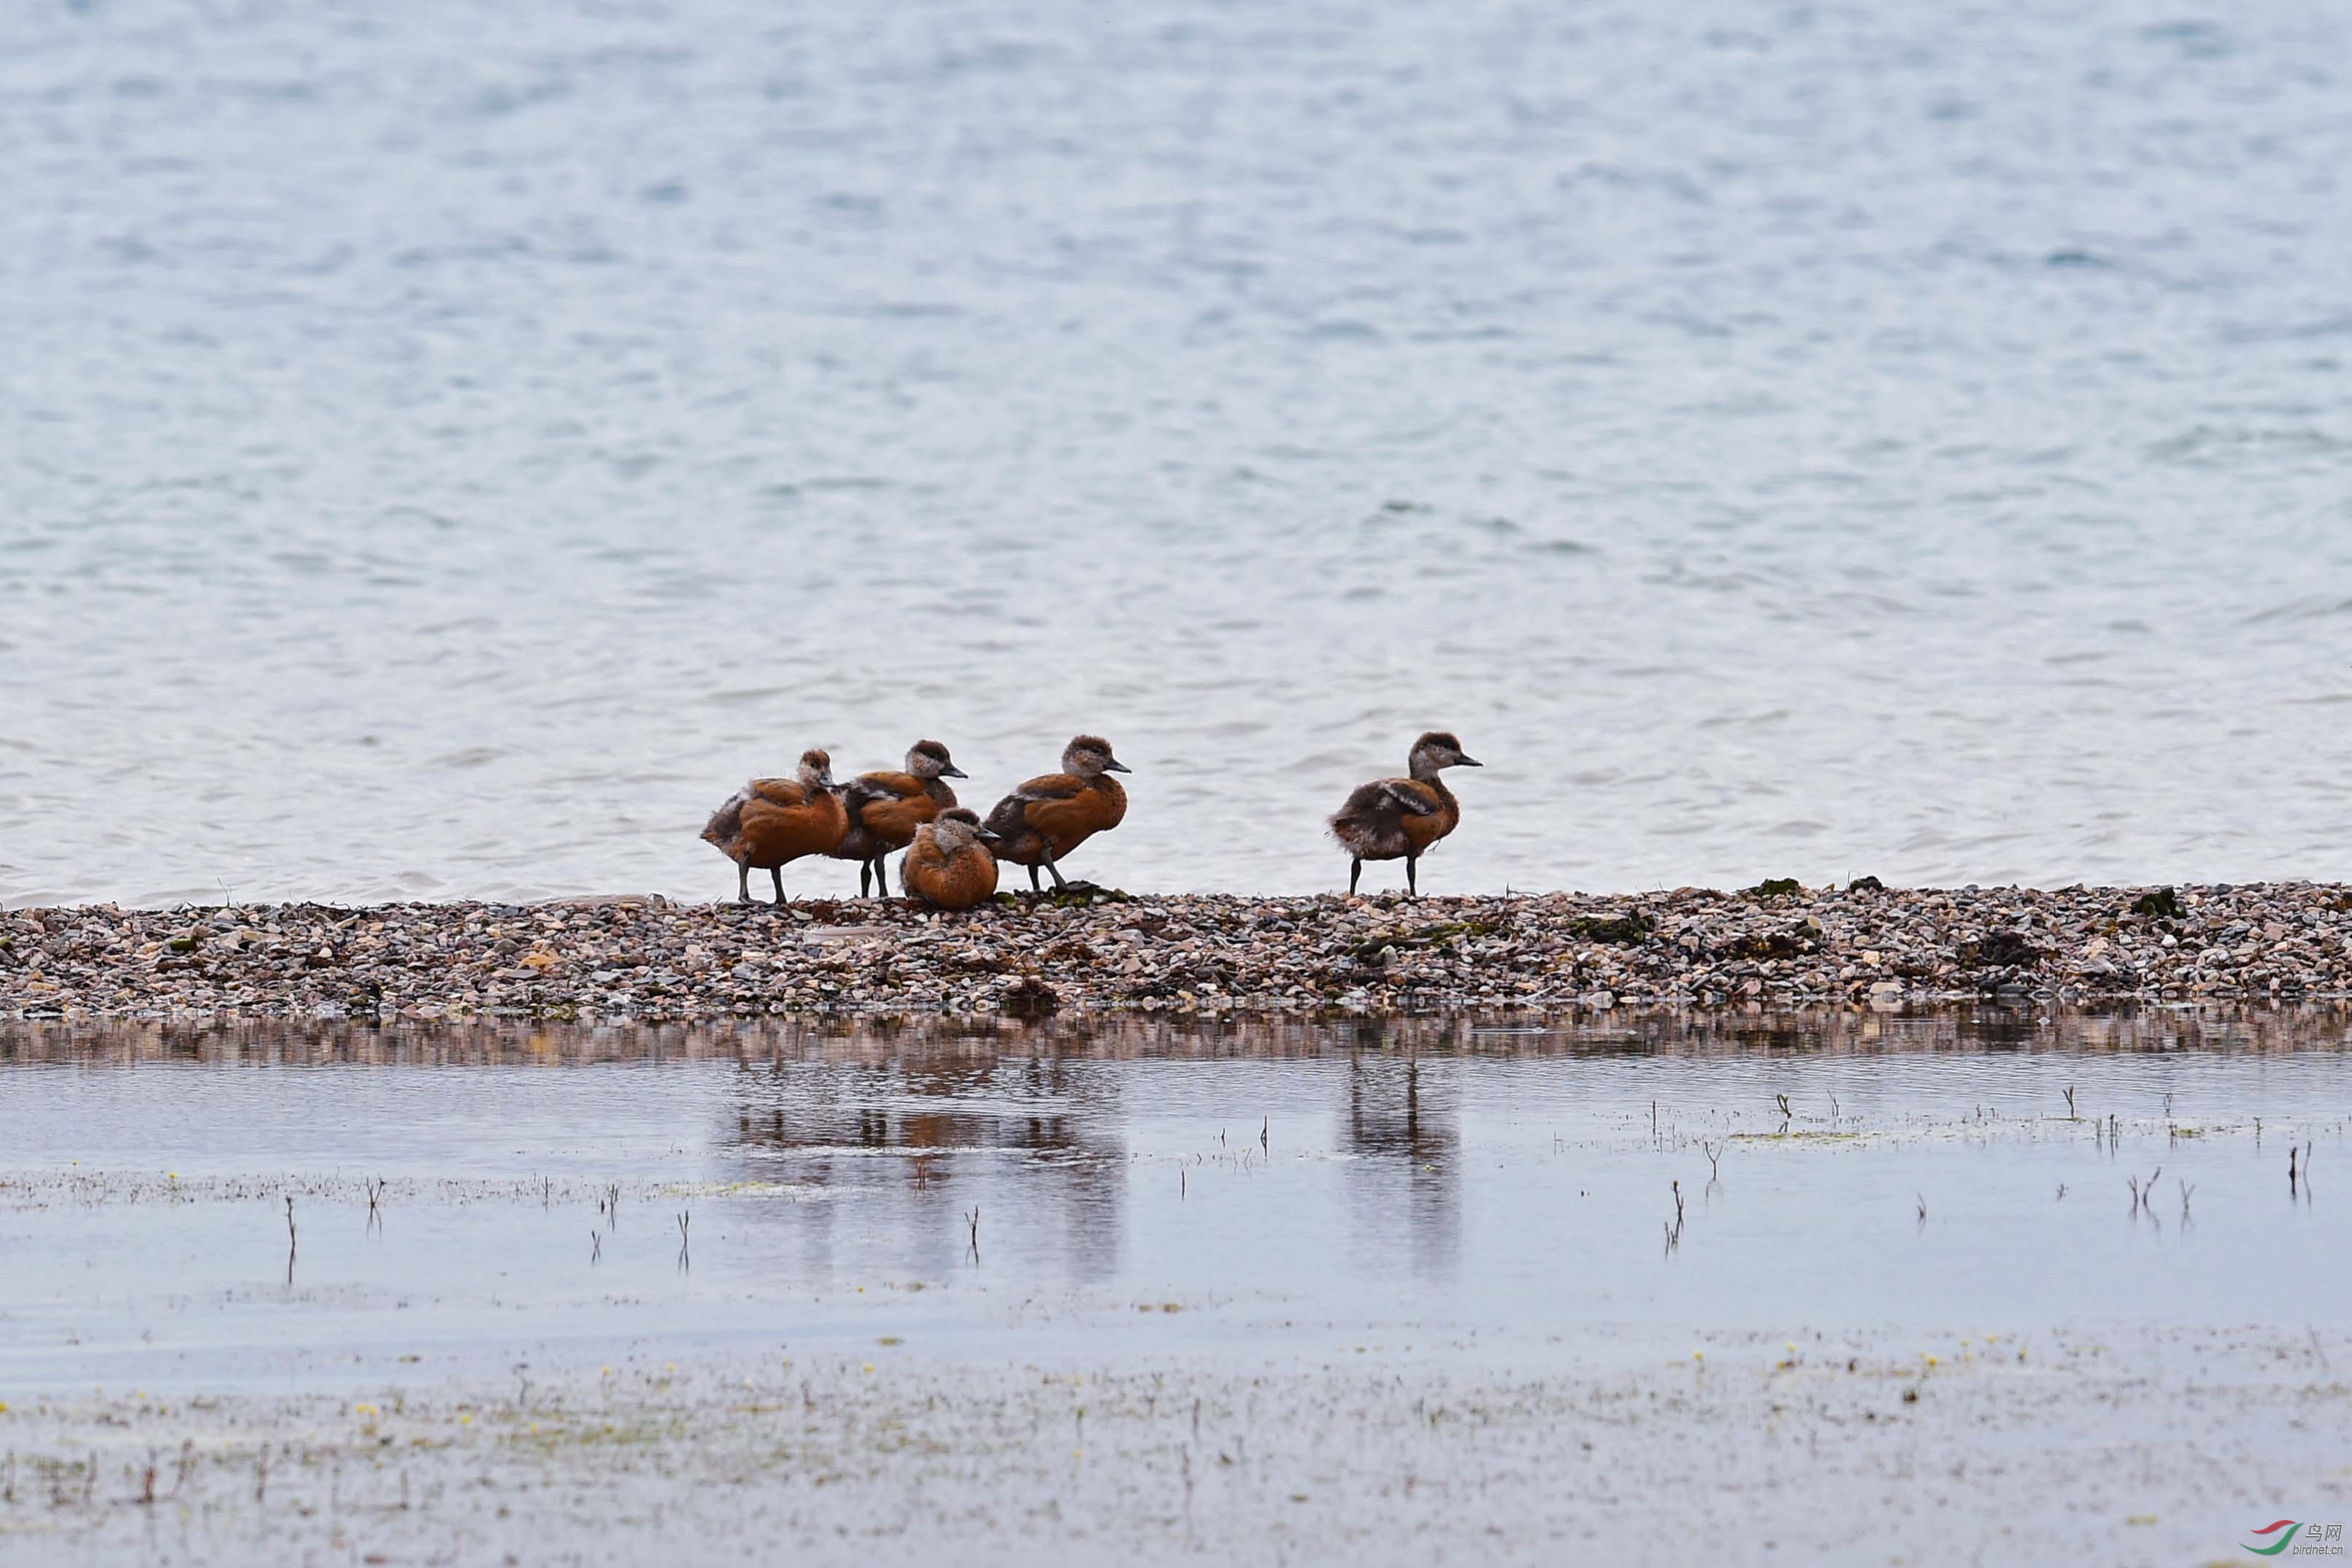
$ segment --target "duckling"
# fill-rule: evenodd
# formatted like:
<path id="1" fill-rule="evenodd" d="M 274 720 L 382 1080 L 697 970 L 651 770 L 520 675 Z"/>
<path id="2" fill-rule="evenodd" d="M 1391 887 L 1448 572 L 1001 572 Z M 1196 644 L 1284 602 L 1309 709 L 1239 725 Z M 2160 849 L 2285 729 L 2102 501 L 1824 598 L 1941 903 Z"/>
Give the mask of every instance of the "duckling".
<path id="1" fill-rule="evenodd" d="M 951 761 L 948 749 L 937 741 L 920 740 L 906 753 L 904 773 L 878 772 L 858 775 L 841 792 L 850 828 L 829 856 L 860 862 L 860 897 L 866 896 L 870 883 L 875 897 L 887 898 L 889 894 L 884 860 L 890 852 L 909 847 L 919 826 L 957 804 L 957 796 L 944 780 L 969 778 Z"/>
<path id="2" fill-rule="evenodd" d="M 908 894 L 943 910 L 966 910 L 992 896 L 998 885 L 997 859 L 980 840 L 981 818 L 970 809 L 951 806 L 915 829 L 912 846 L 901 864 L 902 883 Z"/>
<path id="3" fill-rule="evenodd" d="M 1116 827 L 1123 819 L 1127 804 L 1125 791 L 1108 773 L 1132 772 L 1115 759 L 1109 743 L 1099 737 L 1081 734 L 1071 741 L 1062 755 L 1063 773 L 1031 779 L 995 805 L 981 834 L 999 859 L 1028 866 L 1033 890 L 1039 888 L 1038 867 L 1042 863 L 1058 889 L 1067 885 L 1056 864 L 1094 834 Z"/>
<path id="4" fill-rule="evenodd" d="M 1379 780 L 1358 787 L 1328 822 L 1332 835 L 1351 855 L 1349 895 L 1354 896 L 1364 860 L 1406 859 L 1409 896 L 1417 896 L 1417 858 L 1455 828 L 1460 819 L 1460 805 L 1440 777 L 1443 768 L 1484 765 L 1463 752 L 1452 732 L 1425 732 L 1414 744 L 1409 757 L 1409 777 Z"/>
<path id="5" fill-rule="evenodd" d="M 739 866 L 739 902 L 749 902 L 748 871 L 755 867 L 772 870 L 777 906 L 786 903 L 780 867 L 802 857 L 831 853 L 848 831 L 849 818 L 839 796 L 835 794 L 828 753 L 814 749 L 802 753 L 795 779 L 753 779 L 714 814 L 701 835 Z"/>

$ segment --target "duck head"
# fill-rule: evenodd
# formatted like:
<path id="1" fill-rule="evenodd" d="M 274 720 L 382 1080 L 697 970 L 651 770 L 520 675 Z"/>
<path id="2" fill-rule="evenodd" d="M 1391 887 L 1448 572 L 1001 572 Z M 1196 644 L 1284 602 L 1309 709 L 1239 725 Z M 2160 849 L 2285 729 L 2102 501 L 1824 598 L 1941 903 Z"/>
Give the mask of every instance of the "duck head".
<path id="1" fill-rule="evenodd" d="M 812 791 L 830 790 L 834 787 L 829 754 L 822 749 L 812 749 L 803 752 L 799 761 L 797 775 L 802 784 Z"/>
<path id="2" fill-rule="evenodd" d="M 987 837 L 976 813 L 969 809 L 958 807 L 940 812 L 924 829 L 932 833 L 939 847 L 945 855 L 951 857 Z"/>
<path id="3" fill-rule="evenodd" d="M 970 776 L 952 763 L 948 749 L 942 743 L 930 740 L 920 740 L 910 749 L 906 757 L 906 771 L 914 776 L 927 781 L 934 778 L 966 779 Z"/>
<path id="4" fill-rule="evenodd" d="M 1458 766 L 1480 767 L 1484 764 L 1464 752 L 1455 735 L 1447 731 L 1431 731 L 1422 735 L 1412 747 L 1409 760 L 1411 774 L 1417 779 L 1430 778 L 1444 768 Z"/>
<path id="5" fill-rule="evenodd" d="M 1105 773 L 1128 773 L 1131 771 L 1115 758 L 1108 742 L 1097 736 L 1081 734 L 1072 740 L 1062 754 L 1064 771 L 1089 780 Z"/>

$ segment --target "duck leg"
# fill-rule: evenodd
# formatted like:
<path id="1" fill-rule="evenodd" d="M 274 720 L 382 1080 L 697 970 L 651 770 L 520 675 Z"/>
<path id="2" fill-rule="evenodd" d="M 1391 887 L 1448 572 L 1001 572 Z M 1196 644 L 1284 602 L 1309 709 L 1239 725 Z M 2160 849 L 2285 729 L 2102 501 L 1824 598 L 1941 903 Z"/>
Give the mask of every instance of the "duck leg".
<path id="1" fill-rule="evenodd" d="M 1360 858 L 1351 857 L 1349 896 L 1352 898 L 1357 894 L 1362 862 Z"/>
<path id="2" fill-rule="evenodd" d="M 774 887 L 774 905 L 783 906 L 787 901 L 782 884 L 781 876 L 781 866 L 771 868 Z"/>
<path id="3" fill-rule="evenodd" d="M 739 903 L 749 903 L 751 900 L 748 889 L 748 862 L 739 860 Z"/>
<path id="4" fill-rule="evenodd" d="M 1408 898 L 1417 898 L 1417 856 L 1408 856 L 1407 859 Z"/>
<path id="5" fill-rule="evenodd" d="M 1033 893 L 1042 891 L 1041 887 L 1038 866 L 1033 863 L 1028 866 L 1028 872 L 1032 886 Z"/>
<path id="6" fill-rule="evenodd" d="M 860 899 L 867 897 L 873 867 L 871 861 L 860 861 Z"/>
<path id="7" fill-rule="evenodd" d="M 887 856 L 877 856 L 872 862 L 874 884 L 874 896 L 878 900 L 887 900 L 890 898 L 887 870 Z"/>
<path id="8" fill-rule="evenodd" d="M 1066 887 L 1066 881 L 1058 869 L 1050 845 L 1046 844 L 1040 848 L 1044 858 L 1045 868 L 1051 876 L 1057 890 Z"/>

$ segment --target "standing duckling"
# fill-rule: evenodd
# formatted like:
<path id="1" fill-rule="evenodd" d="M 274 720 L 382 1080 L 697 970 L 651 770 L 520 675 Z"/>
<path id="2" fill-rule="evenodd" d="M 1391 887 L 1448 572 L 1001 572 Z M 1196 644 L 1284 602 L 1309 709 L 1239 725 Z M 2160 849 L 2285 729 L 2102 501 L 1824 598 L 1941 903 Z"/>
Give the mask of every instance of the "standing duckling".
<path id="1" fill-rule="evenodd" d="M 976 813 L 965 808 L 948 808 L 915 830 L 912 845 L 901 864 L 902 881 L 907 894 L 943 910 L 964 910 L 994 895 L 999 875 L 995 858 L 980 840 L 981 822 Z"/>
<path id="2" fill-rule="evenodd" d="M 827 853 L 833 858 L 860 862 L 860 897 L 866 896 L 870 883 L 875 897 L 888 897 L 885 857 L 911 844 L 919 826 L 957 804 L 956 795 L 943 780 L 969 778 L 951 763 L 948 748 L 934 740 L 919 741 L 905 756 L 905 772 L 875 772 L 857 776 L 841 792 L 849 826 L 845 838 Z"/>
<path id="3" fill-rule="evenodd" d="M 1417 897 L 1417 863 L 1419 857 L 1454 829 L 1460 819 L 1459 803 L 1442 780 L 1441 771 L 1451 766 L 1483 766 L 1463 752 L 1454 733 L 1433 731 L 1417 740 L 1409 756 L 1409 777 L 1378 780 L 1357 788 L 1328 823 L 1333 836 L 1351 855 L 1349 895 L 1354 896 L 1364 860 L 1406 859 L 1409 894 Z"/>
<path id="4" fill-rule="evenodd" d="M 1067 885 L 1056 864 L 1094 834 L 1116 827 L 1122 821 L 1128 802 L 1123 788 L 1107 774 L 1131 771 L 1116 760 L 1108 741 L 1084 733 L 1072 739 L 1062 756 L 1063 773 L 1030 779 L 996 805 L 982 830 L 997 858 L 1028 866 L 1033 890 L 1039 887 L 1038 868 L 1041 862 L 1059 889 Z"/>
<path id="5" fill-rule="evenodd" d="M 848 816 L 840 798 L 835 794 L 828 753 L 814 749 L 803 752 L 795 779 L 754 779 L 713 815 L 700 837 L 718 847 L 739 866 L 739 902 L 749 902 L 748 876 L 751 868 L 770 868 L 774 881 L 776 905 L 786 903 L 781 879 L 781 866 L 800 858 L 830 853 L 848 832 Z"/>

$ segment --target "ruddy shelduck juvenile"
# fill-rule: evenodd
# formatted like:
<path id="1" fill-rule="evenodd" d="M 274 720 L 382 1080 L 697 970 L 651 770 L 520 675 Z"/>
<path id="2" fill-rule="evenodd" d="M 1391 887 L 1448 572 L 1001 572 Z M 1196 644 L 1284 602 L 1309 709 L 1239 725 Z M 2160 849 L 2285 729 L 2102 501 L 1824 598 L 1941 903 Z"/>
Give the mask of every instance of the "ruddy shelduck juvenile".
<path id="1" fill-rule="evenodd" d="M 841 792 L 849 824 L 845 837 L 827 853 L 833 858 L 860 862 L 860 897 L 866 895 L 870 884 L 874 896 L 887 898 L 888 889 L 885 861 L 887 855 L 911 845 L 920 826 L 958 804 L 954 792 L 943 780 L 969 777 L 953 764 L 947 747 L 936 741 L 921 740 L 905 754 L 905 772 L 874 772 L 854 778 Z"/>
<path id="2" fill-rule="evenodd" d="M 981 821 L 976 813 L 963 807 L 942 809 L 935 818 L 917 827 L 913 842 L 900 866 L 904 889 L 911 897 L 943 910 L 965 910 L 994 895 L 998 882 L 996 858 L 980 840 Z"/>
<path id="3" fill-rule="evenodd" d="M 768 868 L 773 877 L 776 905 L 786 903 L 781 879 L 781 867 L 803 857 L 831 854 L 848 832 L 849 817 L 831 778 L 829 755 L 814 748 L 802 753 L 796 779 L 753 779 L 713 814 L 701 835 L 738 865 L 740 902 L 749 902 L 748 876 L 751 868 Z"/>
<path id="4" fill-rule="evenodd" d="M 1438 841 L 1453 832 L 1460 821 L 1460 804 L 1440 777 L 1443 770 L 1453 766 L 1484 766 L 1464 752 L 1452 732 L 1433 731 L 1421 735 L 1409 754 L 1409 777 L 1377 780 L 1358 787 L 1329 822 L 1330 833 L 1351 855 L 1349 895 L 1355 895 L 1363 861 L 1402 858 L 1406 861 L 1409 895 L 1417 896 L 1417 861 Z"/>
<path id="5" fill-rule="evenodd" d="M 1093 836 L 1117 827 L 1124 817 L 1128 801 L 1122 786 L 1108 774 L 1132 771 L 1116 760 L 1109 743 L 1098 736 L 1081 734 L 1071 741 L 1062 755 L 1063 773 L 1030 779 L 997 804 L 988 817 L 982 836 L 999 860 L 1028 866 L 1033 890 L 1039 887 L 1038 868 L 1042 864 L 1058 888 L 1067 885 L 1056 864 Z"/>

